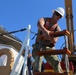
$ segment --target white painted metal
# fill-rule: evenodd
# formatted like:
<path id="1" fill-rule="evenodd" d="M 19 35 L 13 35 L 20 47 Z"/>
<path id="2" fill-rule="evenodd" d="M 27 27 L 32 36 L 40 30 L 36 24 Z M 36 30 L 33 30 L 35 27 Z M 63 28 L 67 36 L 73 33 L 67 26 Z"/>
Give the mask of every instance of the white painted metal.
<path id="1" fill-rule="evenodd" d="M 24 49 L 25 51 L 26 51 L 25 54 L 24 62 L 23 75 L 26 75 L 26 68 L 27 62 L 28 50 L 30 38 L 30 33 L 31 25 L 29 25 L 27 29 L 27 34 L 21 48 L 17 58 L 14 65 L 13 69 L 10 75 L 20 75 L 18 74 L 14 74 L 19 60 L 21 55 Z M 24 48 L 25 48 L 27 49 L 25 50 Z"/>

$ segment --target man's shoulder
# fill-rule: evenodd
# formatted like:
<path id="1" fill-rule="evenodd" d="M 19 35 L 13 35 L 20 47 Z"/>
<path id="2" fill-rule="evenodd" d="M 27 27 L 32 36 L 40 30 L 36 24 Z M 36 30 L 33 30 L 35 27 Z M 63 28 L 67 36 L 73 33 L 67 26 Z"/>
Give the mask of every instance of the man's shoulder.
<path id="1" fill-rule="evenodd" d="M 52 19 L 49 17 L 42 17 L 45 19 Z"/>
<path id="2" fill-rule="evenodd" d="M 56 31 L 61 31 L 61 29 L 59 25 L 57 25 L 56 29 L 58 30 Z"/>
<path id="3" fill-rule="evenodd" d="M 43 17 L 45 21 L 50 20 L 52 19 L 49 17 Z"/>

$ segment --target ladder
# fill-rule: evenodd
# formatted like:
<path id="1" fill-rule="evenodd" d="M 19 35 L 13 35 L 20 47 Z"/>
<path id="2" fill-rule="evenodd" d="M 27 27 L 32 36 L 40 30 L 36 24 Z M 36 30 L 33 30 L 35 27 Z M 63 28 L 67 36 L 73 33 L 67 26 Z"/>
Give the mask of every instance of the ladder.
<path id="1" fill-rule="evenodd" d="M 70 50 L 68 50 L 67 41 L 65 40 L 66 43 L 66 48 L 63 49 L 58 49 L 58 50 L 50 50 L 50 51 L 45 51 L 44 49 L 43 51 L 36 52 L 37 55 L 42 56 L 42 55 L 56 55 L 56 54 L 58 55 L 58 54 L 65 54 L 65 56 L 67 59 L 68 60 L 68 55 L 72 54 L 71 53 Z M 33 75 L 70 75 L 68 70 L 66 69 L 67 70 L 67 73 L 53 73 L 53 72 L 34 72 Z M 51 34 L 52 36 L 57 37 L 58 36 L 60 37 L 60 36 L 65 36 L 65 37 L 68 36 L 70 33 L 67 30 L 63 30 L 63 31 L 55 32 L 55 33 Z M 65 62 L 67 66 L 69 66 L 68 63 L 65 58 Z M 43 36 L 38 37 L 43 40 L 44 38 Z M 67 68 L 67 67 L 66 67 Z"/>

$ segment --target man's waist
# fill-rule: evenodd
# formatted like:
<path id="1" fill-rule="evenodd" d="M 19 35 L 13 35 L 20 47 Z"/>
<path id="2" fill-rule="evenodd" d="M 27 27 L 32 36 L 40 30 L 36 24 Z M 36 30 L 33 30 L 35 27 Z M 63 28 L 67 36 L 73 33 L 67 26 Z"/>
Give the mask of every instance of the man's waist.
<path id="1" fill-rule="evenodd" d="M 41 44 L 44 46 L 52 47 L 56 46 L 52 43 L 48 44 Z"/>
<path id="2" fill-rule="evenodd" d="M 48 43 L 50 44 L 44 43 L 42 43 L 41 42 L 42 46 L 54 47 L 56 45 L 53 43 Z M 40 44 L 38 42 L 35 43 Z"/>

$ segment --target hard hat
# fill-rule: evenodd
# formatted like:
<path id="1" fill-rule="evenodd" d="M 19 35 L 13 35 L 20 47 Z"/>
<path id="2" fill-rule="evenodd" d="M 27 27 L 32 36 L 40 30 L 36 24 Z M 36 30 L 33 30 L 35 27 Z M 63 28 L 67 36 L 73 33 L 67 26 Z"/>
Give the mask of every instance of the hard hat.
<path id="1" fill-rule="evenodd" d="M 53 11 L 55 11 L 59 13 L 63 18 L 64 16 L 65 12 L 63 8 L 62 7 L 58 7 L 58 8 Z"/>

